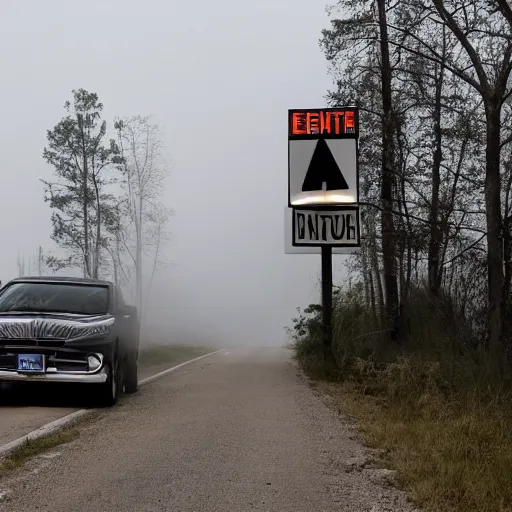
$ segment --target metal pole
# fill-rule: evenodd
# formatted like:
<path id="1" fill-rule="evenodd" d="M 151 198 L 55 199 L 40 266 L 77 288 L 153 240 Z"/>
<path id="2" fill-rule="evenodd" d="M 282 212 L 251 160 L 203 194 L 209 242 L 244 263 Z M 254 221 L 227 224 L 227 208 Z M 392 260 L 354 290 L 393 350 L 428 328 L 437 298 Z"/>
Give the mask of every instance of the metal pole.
<path id="1" fill-rule="evenodd" d="M 332 273 L 332 246 L 321 246 L 322 270 L 322 296 L 323 316 L 324 338 L 324 357 L 327 361 L 331 348 L 333 335 L 332 322 L 332 288 L 333 284 Z"/>

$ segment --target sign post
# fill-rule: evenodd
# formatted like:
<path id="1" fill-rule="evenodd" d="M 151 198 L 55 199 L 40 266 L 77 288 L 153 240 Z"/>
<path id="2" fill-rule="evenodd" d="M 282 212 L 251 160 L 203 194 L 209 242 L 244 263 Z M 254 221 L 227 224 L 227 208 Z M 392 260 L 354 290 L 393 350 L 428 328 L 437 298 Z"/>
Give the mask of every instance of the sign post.
<path id="1" fill-rule="evenodd" d="M 349 251 L 360 247 L 359 183 L 358 168 L 358 153 L 359 119 L 357 107 L 345 107 L 320 109 L 288 110 L 288 207 L 292 208 L 292 246 L 299 248 L 315 247 L 321 249 L 323 327 L 324 331 L 324 358 L 332 357 L 331 347 L 333 336 L 332 314 L 333 310 L 332 290 L 333 286 L 332 267 L 332 258 L 333 250 L 345 248 Z"/>
<path id="2" fill-rule="evenodd" d="M 333 336 L 332 315 L 333 306 L 332 303 L 332 290 L 333 286 L 332 269 L 332 246 L 326 245 L 321 247 L 322 254 L 321 252 L 322 294 L 322 305 L 324 336 L 324 359 L 328 358 L 329 353 L 332 343 Z"/>

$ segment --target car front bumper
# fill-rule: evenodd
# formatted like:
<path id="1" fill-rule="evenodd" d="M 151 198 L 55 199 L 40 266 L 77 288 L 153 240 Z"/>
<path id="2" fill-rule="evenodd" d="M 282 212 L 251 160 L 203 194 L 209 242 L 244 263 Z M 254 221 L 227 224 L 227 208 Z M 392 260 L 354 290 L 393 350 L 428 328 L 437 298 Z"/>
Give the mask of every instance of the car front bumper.
<path id="1" fill-rule="evenodd" d="M 48 370 L 44 373 L 22 373 L 10 370 L 0 370 L 0 381 L 44 382 L 71 383 L 85 383 L 98 384 L 105 383 L 108 377 L 104 366 L 99 372 L 86 374 L 58 372 L 53 372 Z"/>
<path id="2" fill-rule="evenodd" d="M 7 344 L 0 346 L 0 381 L 50 382 L 73 383 L 105 383 L 109 377 L 106 368 L 111 360 L 112 344 L 109 340 L 90 343 L 68 344 L 57 346 L 50 341 L 47 346 L 37 345 L 29 340 L 14 340 Z M 28 370 L 18 368 L 18 355 L 38 354 L 43 356 L 44 361 L 43 368 L 39 371 Z"/>

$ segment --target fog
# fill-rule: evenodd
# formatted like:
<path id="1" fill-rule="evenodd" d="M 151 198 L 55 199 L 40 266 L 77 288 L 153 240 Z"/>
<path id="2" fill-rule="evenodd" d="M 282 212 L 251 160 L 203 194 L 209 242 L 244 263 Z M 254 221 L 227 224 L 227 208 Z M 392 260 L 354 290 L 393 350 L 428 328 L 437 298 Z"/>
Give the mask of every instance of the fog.
<path id="1" fill-rule="evenodd" d="M 41 178 L 51 179 L 52 169 L 41 159 L 47 133 L 65 114 L 62 104 L 71 98 L 71 89 L 84 88 L 98 94 L 105 107 L 104 118 L 111 122 L 114 117 L 153 114 L 161 129 L 172 171 L 163 202 L 176 211 L 170 222 L 171 238 L 164 249 L 169 265 L 158 274 L 150 301 L 148 337 L 161 341 L 229 345 L 243 344 L 276 345 L 285 342 L 284 328 L 299 307 L 319 300 L 320 255 L 284 255 L 284 209 L 287 199 L 287 109 L 322 107 L 331 84 L 326 62 L 317 42 L 328 22 L 323 3 L 306 0 L 262 0 L 250 3 L 231 0 L 181 2 L 118 0 L 93 0 L 81 5 L 64 0 L 28 1 L 3 0 L 0 22 L 1 70 L 0 170 L 2 181 L 0 192 L 0 278 L 4 283 L 17 275 L 17 251 L 29 258 L 39 246 L 52 251 L 50 209 L 44 202 Z M 335 256 L 338 279 L 342 279 L 343 256 Z"/>

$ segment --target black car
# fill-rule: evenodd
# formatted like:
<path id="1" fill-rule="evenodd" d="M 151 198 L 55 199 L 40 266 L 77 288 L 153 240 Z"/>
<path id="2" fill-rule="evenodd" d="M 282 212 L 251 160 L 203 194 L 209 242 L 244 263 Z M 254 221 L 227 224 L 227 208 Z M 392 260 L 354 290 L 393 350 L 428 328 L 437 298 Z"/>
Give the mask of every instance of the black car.
<path id="1" fill-rule="evenodd" d="M 119 287 L 107 281 L 66 277 L 30 277 L 15 279 L 9 282 L 0 290 L 0 381 L 24 381 L 82 383 L 90 385 L 101 405 L 110 406 L 115 404 L 122 389 L 129 393 L 137 392 L 137 366 L 139 347 L 139 328 L 136 308 L 125 303 Z"/>

